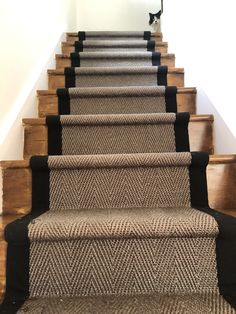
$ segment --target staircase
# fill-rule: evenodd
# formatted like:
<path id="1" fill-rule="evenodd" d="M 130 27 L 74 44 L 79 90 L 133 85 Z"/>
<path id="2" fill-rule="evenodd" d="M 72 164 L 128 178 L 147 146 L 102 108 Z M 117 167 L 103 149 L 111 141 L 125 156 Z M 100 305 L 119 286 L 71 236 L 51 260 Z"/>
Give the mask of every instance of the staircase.
<path id="1" fill-rule="evenodd" d="M 168 53 L 168 44 L 162 41 L 162 33 L 136 32 L 80 32 L 67 34 L 67 41 L 62 43 L 62 54 L 56 56 L 56 69 L 48 71 L 48 91 L 38 91 L 38 118 L 23 118 L 24 134 L 24 160 L 1 162 L 3 177 L 3 215 L 0 221 L 0 286 L 3 303 L 0 313 L 140 313 L 236 313 L 236 201 L 235 197 L 236 179 L 236 155 L 214 155 L 213 115 L 196 115 L 196 88 L 184 86 L 184 69 L 175 67 L 175 55 Z"/>

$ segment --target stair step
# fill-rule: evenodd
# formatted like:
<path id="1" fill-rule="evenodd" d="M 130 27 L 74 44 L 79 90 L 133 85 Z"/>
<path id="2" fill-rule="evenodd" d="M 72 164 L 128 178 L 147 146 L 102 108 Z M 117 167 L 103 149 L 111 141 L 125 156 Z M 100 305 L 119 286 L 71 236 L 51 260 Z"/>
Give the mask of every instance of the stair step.
<path id="1" fill-rule="evenodd" d="M 62 42 L 61 46 L 62 52 L 62 54 L 69 54 L 73 52 L 75 52 L 75 43 L 73 42 Z M 155 51 L 158 51 L 162 53 L 167 53 L 168 49 L 168 43 L 166 42 L 156 42 L 155 49 Z"/>
<path id="2" fill-rule="evenodd" d="M 23 119 L 24 129 L 25 129 L 24 138 L 24 158 L 28 158 L 34 155 L 48 155 L 48 129 L 45 118 L 38 118 L 34 119 L 32 118 L 30 119 Z M 192 115 L 190 118 L 189 129 L 190 143 L 190 147 L 191 151 L 206 151 L 211 154 L 213 153 L 213 133 L 212 135 L 213 115 Z M 92 141 L 93 137 L 91 132 L 90 136 L 90 141 Z M 98 134 L 96 130 L 95 134 Z"/>
<path id="3" fill-rule="evenodd" d="M 73 42 L 78 41 L 78 32 L 67 32 L 66 34 L 67 42 L 70 42 L 75 43 Z M 160 32 L 154 32 L 156 33 L 151 33 L 151 40 L 154 40 L 160 42 L 158 41 L 162 41 L 163 37 L 163 34 Z"/>
<path id="4" fill-rule="evenodd" d="M 106 72 L 104 74 L 104 68 L 101 68 L 101 74 L 98 73 L 98 68 L 91 68 L 91 78 L 90 82 L 86 82 L 84 86 L 77 86 L 80 87 L 103 87 L 108 86 L 110 79 Z M 68 87 L 73 87 L 71 86 L 66 86 L 65 77 L 65 73 L 63 69 L 57 70 L 48 70 L 48 89 L 53 89 Z M 171 86 L 184 87 L 184 68 L 168 68 L 167 79 L 167 85 Z M 120 75 L 117 75 L 119 81 L 119 85 L 115 86 L 138 86 L 142 85 L 143 81 L 143 76 L 134 81 L 129 84 L 128 82 L 124 81 Z M 103 82 L 98 83 L 98 78 L 102 73 L 106 77 L 106 81 L 101 81 Z M 136 73 L 135 70 L 128 76 L 130 81 L 130 75 L 135 75 L 136 78 L 137 71 Z M 146 71 L 146 67 L 142 67 L 144 72 Z M 147 67 L 147 71 L 151 70 L 150 67 Z M 86 68 L 80 68 L 81 72 Z M 156 67 L 152 67 L 153 72 L 154 71 Z M 113 82 L 110 86 L 114 86 Z M 148 72 L 145 75 L 149 76 Z M 128 72 L 131 73 L 132 69 Z M 84 73 L 80 75 L 85 75 Z M 88 70 L 88 68 L 85 69 Z M 114 71 L 114 69 L 111 70 Z"/>
<path id="5" fill-rule="evenodd" d="M 206 293 L 198 293 L 178 294 L 174 293 L 170 295 L 166 294 L 151 294 L 127 296 L 78 297 L 52 298 L 34 298 L 29 300 L 24 304 L 20 313 L 27 313 L 31 314 L 40 313 L 59 313 L 63 314 L 74 313 L 101 313 L 105 314 L 126 313 L 135 313 L 139 314 L 148 313 L 189 313 L 194 314 L 205 313 L 203 314 L 212 313 L 217 314 L 228 313 L 233 314 L 232 308 L 230 306 L 223 297 L 216 293 L 204 292 Z M 70 312 L 66 310 L 70 308 Z"/>
<path id="6" fill-rule="evenodd" d="M 129 66 L 134 65 L 132 66 L 139 65 L 137 66 L 146 65 L 152 65 L 152 53 L 147 52 L 143 53 L 137 52 L 120 53 L 112 52 L 108 53 L 104 52 L 82 52 L 78 54 L 80 61 L 80 66 L 84 67 L 89 66 L 95 67 L 102 66 L 125 66 L 125 63 L 129 65 Z M 74 65 L 72 65 L 72 59 L 70 54 L 56 54 L 56 69 L 62 69 L 66 67 L 70 67 Z M 160 65 L 166 65 L 170 67 L 175 67 L 175 55 L 173 54 L 162 53 L 160 59 Z"/>
<path id="7" fill-rule="evenodd" d="M 236 185 L 236 155 L 211 155 L 208 167 L 207 168 L 208 190 L 209 203 L 211 207 L 217 210 L 223 211 L 227 213 L 236 210 L 236 198 L 234 197 Z M 16 161 L 1 161 L 0 165 L 1 165 L 3 173 L 3 214 L 26 214 L 31 210 L 32 188 L 31 189 L 32 182 L 31 171 L 29 167 L 29 160 L 20 160 Z"/>
<path id="8" fill-rule="evenodd" d="M 58 98 L 57 94 L 55 90 L 40 90 L 37 92 L 38 98 L 38 113 L 39 117 L 44 117 L 48 115 L 57 115 L 58 113 Z M 177 91 L 177 111 L 180 112 L 188 112 L 191 114 L 195 114 L 196 112 L 196 95 L 197 91 L 196 88 L 178 88 Z M 88 99 L 88 96 L 86 96 L 86 99 Z"/>
<path id="9" fill-rule="evenodd" d="M 35 219 L 29 225 L 29 217 L 25 217 L 8 226 L 5 232 L 7 240 L 18 251 L 29 243 L 25 232 L 27 223 L 28 236 L 31 244 L 30 249 L 31 262 L 30 267 L 31 295 L 35 297 L 48 296 L 47 284 L 50 277 L 50 296 L 57 296 L 59 290 L 62 297 L 70 290 L 70 296 L 113 294 L 117 295 L 138 293 L 165 292 L 184 292 L 204 291 L 210 288 L 214 291 L 217 284 L 215 264 L 215 238 L 218 233 L 217 222 L 203 211 L 190 208 L 203 204 L 207 204 L 205 190 L 200 179 L 205 173 L 204 169 L 208 161 L 208 155 L 202 153 L 177 152 L 173 153 L 126 154 L 108 155 L 32 157 L 30 164 L 33 176 L 33 211 L 30 216 Z M 175 272 L 166 277 L 164 285 L 160 284 L 163 279 L 163 272 L 176 262 L 176 242 L 179 238 L 184 240 L 177 243 L 182 256 L 181 261 L 187 266 L 179 269 L 181 276 L 176 277 Z M 197 258 L 198 266 L 202 271 L 189 276 L 190 269 Z M 94 268 L 101 270 L 92 278 L 91 274 Z M 15 262 L 19 263 L 22 257 L 21 253 L 16 256 Z M 197 247 L 199 253 L 193 257 L 192 250 Z M 193 191 L 202 191 L 197 200 Z M 205 265 L 205 254 L 209 254 L 209 263 Z M 163 254 L 168 246 L 168 258 Z M 104 281 L 98 280 L 102 272 Z M 77 278 L 83 278 L 79 284 L 77 284 Z M 68 265 L 68 256 L 73 263 Z M 37 218 L 36 213 L 44 214 Z M 97 285 L 94 291 L 94 279 Z M 141 276 L 140 269 L 145 269 Z M 42 253 L 46 257 L 42 261 Z M 186 279 L 182 286 L 182 278 Z M 127 249 L 131 252 L 127 256 Z M 48 276 L 41 276 L 48 272 Z M 126 278 L 130 278 L 126 284 Z"/>
<path id="10" fill-rule="evenodd" d="M 158 278 L 162 283 L 162 266 L 166 269 L 172 266 L 176 258 L 176 238 L 172 236 L 174 227 L 176 237 L 184 241 L 177 240 L 181 258 L 179 261 L 188 265 L 177 269 L 183 276 L 178 277 L 172 272 L 178 283 L 185 277 L 184 285 L 177 284 L 178 291 L 196 292 L 210 287 L 214 289 L 217 285 L 215 261 L 215 237 L 218 233 L 217 223 L 212 217 L 188 207 L 191 188 L 202 189 L 200 185 L 193 185 L 195 174 L 204 169 L 207 160 L 206 155 L 185 153 L 167 153 L 165 154 L 107 155 L 93 156 L 56 156 L 47 158 L 35 157 L 31 162 L 31 167 L 34 178 L 34 213 L 37 212 L 36 204 L 46 209 L 47 199 L 42 194 L 41 203 L 37 203 L 38 196 L 37 192 L 50 182 L 50 210 L 34 220 L 28 227 L 31 244 L 30 253 L 34 255 L 31 278 L 34 283 L 31 287 L 32 295 L 39 297 L 46 296 L 47 291 L 41 288 L 49 277 L 45 276 L 47 268 L 50 273 L 50 296 L 56 296 L 58 289 L 63 297 L 69 290 L 71 296 L 87 294 L 87 288 L 91 292 L 93 281 L 102 272 L 105 283 L 97 282 L 99 288 L 106 287 L 106 293 L 114 290 L 115 294 L 138 292 L 161 292 L 163 288 L 171 291 L 176 288 L 172 275 L 165 277 L 165 285 L 155 285 L 156 276 L 152 276 L 149 282 L 146 277 L 151 273 L 158 274 Z M 26 238 L 23 232 L 27 217 L 7 227 L 7 239 L 12 244 L 23 245 Z M 124 262 L 129 264 L 136 275 L 139 269 L 148 269 L 140 275 L 130 278 L 131 282 L 124 285 L 112 285 L 113 279 L 130 277 L 130 268 L 123 265 Z M 82 276 L 79 272 L 84 271 L 84 266 L 101 269 L 91 281 L 90 271 L 86 272 L 82 285 L 70 285 Z M 192 277 L 191 265 L 195 263 L 197 258 L 201 272 Z M 126 261 L 127 251 L 125 244 L 134 249 L 131 260 Z M 51 252 L 47 261 L 42 263 L 41 250 L 47 255 L 47 248 Z M 191 200 L 196 206 L 206 200 L 204 194 L 198 199 Z M 179 229 L 173 222 L 180 218 L 182 224 Z M 51 273 L 49 265 L 54 261 L 57 266 Z M 74 263 L 68 265 L 65 259 L 69 256 L 73 259 Z M 48 238 L 54 240 L 53 247 L 46 245 Z M 236 157 L 228 156 L 221 160 L 235 161 Z M 51 173 L 41 176 L 45 170 L 46 163 Z M 55 259 L 55 254 L 63 248 L 64 253 Z M 120 269 L 112 263 L 116 261 L 124 271 L 120 275 Z M 159 264 L 158 273 L 154 262 L 155 271 L 153 267 L 153 259 Z M 213 164 L 221 158 L 211 157 Z M 137 277 L 139 285 L 132 285 Z M 114 277 L 110 278 L 108 269 L 110 269 Z M 198 248 L 193 256 L 192 248 Z M 132 257 L 140 254 L 140 260 Z M 166 247 L 170 258 L 166 258 Z M 161 209 L 165 203 L 168 209 Z M 63 281 L 59 274 L 65 274 Z M 177 187 L 176 180 L 182 183 Z M 78 216 L 79 207 L 83 209 Z M 41 284 L 37 285 L 39 275 Z M 111 221 L 123 223 L 111 224 Z M 176 207 L 167 206 L 173 203 Z M 106 257 L 113 256 L 115 260 Z M 102 194 L 97 193 L 101 188 Z M 116 258 L 117 254 L 123 258 Z M 78 268 L 77 261 L 81 263 Z M 172 193 L 174 187 L 176 193 Z M 71 198 L 64 196 L 69 194 Z M 94 293 L 99 294 L 99 290 Z"/>

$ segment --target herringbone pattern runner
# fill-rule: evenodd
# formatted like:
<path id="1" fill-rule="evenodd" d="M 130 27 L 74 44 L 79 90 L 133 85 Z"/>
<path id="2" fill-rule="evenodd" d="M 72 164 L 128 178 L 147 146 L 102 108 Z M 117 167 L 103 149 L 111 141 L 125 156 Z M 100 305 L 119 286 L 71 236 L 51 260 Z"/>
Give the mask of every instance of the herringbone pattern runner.
<path id="1" fill-rule="evenodd" d="M 188 136 L 188 124 L 189 116 L 185 114 L 161 113 L 162 114 L 103 115 L 66 115 L 58 117 L 52 116 L 47 118 L 48 131 L 49 135 L 48 148 L 49 155 L 57 155 L 61 154 L 66 155 L 106 154 L 133 153 L 170 152 L 181 151 L 185 151 L 189 149 Z M 181 144 L 176 139 L 181 137 L 182 139 Z"/>
<path id="2" fill-rule="evenodd" d="M 66 87 L 113 87 L 136 86 L 148 86 L 167 85 L 166 80 L 168 68 L 161 66 L 160 67 L 156 66 L 129 66 L 131 67 L 124 66 L 116 67 L 115 65 L 111 67 L 85 67 L 65 68 L 65 75 Z"/>
<path id="3" fill-rule="evenodd" d="M 102 313 L 231 314 L 236 313 L 236 281 L 232 265 L 236 264 L 234 251 L 236 246 L 234 234 L 236 223 L 234 218 L 216 212 L 208 207 L 206 172 L 209 156 L 203 152 L 189 152 L 188 113 L 177 113 L 177 88 L 168 86 L 168 67 L 159 65 L 160 54 L 153 51 L 156 43 L 150 40 L 151 32 L 78 32 L 77 52 L 71 54 L 72 67 L 65 69 L 65 87 L 57 90 L 59 116 L 46 116 L 48 156 L 33 156 L 30 161 L 32 177 L 32 212 L 7 226 L 5 232 L 5 237 L 8 244 L 6 296 L 0 313 L 67 313 Z"/>
<path id="4" fill-rule="evenodd" d="M 89 52 L 71 53 L 71 58 L 72 66 L 89 67 L 119 67 L 123 66 L 127 67 L 138 66 L 145 66 L 160 65 L 161 61 L 161 54 L 157 52 L 135 52 L 137 51 L 131 52 L 107 52 L 101 51 L 103 52 Z"/>
<path id="5" fill-rule="evenodd" d="M 139 52 L 146 51 L 155 51 L 155 41 L 136 40 L 129 41 L 125 40 L 93 40 L 89 39 L 91 40 L 77 41 L 75 44 L 75 50 L 79 52 L 80 51 L 92 52 L 94 51 L 98 52 L 102 51 L 111 52 L 130 52 L 141 51 Z"/>
<path id="6" fill-rule="evenodd" d="M 130 114 L 174 112 L 177 112 L 177 103 L 176 99 L 177 89 L 174 87 L 154 86 L 138 87 L 134 86 L 132 87 L 109 87 L 79 88 L 59 89 L 57 90 L 58 102 L 58 110 L 60 114 L 84 115 L 87 114 Z"/>
<path id="7" fill-rule="evenodd" d="M 136 313 L 141 314 L 145 313 L 150 314 L 156 313 L 165 314 L 175 313 L 186 314 L 210 314 L 215 313 L 230 314 L 234 314 L 235 312 L 229 304 L 219 295 L 212 293 L 204 293 L 200 294 L 166 294 L 146 295 L 114 297 L 115 296 L 105 297 L 56 298 L 42 299 L 38 299 L 27 302 L 19 313 L 22 314 L 26 312 L 22 309 L 26 309 L 28 314 L 39 314 L 43 313 L 52 314 L 56 313 L 67 314 L 78 314 L 82 313 L 89 314 L 98 314 L 102 313 L 107 314 L 119 314 Z"/>

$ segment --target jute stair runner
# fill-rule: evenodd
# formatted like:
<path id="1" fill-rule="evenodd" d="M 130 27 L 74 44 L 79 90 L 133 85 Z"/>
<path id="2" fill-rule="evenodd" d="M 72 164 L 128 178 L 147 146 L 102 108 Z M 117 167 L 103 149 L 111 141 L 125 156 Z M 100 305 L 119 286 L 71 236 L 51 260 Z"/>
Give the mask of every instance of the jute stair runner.
<path id="1" fill-rule="evenodd" d="M 101 51 L 103 52 L 75 52 L 70 54 L 70 61 L 72 67 L 110 67 L 115 66 L 113 67 L 124 66 L 159 66 L 161 63 L 161 53 L 157 52 L 107 52 Z"/>
<path id="2" fill-rule="evenodd" d="M 128 67 L 124 66 L 121 67 L 79 67 L 65 68 L 64 72 L 65 76 L 65 80 L 66 88 L 75 87 L 97 87 L 136 86 L 154 86 L 158 85 L 167 86 L 167 80 L 168 66 L 135 66 Z"/>
<path id="3" fill-rule="evenodd" d="M 82 41 L 78 41 L 74 42 L 75 52 L 80 52 L 84 51 L 88 52 L 93 51 L 99 52 L 100 51 L 104 51 L 108 52 L 113 51 L 123 51 L 121 52 L 128 51 L 155 51 L 155 45 L 156 45 L 154 40 L 135 40 L 131 41 L 123 40 L 86 40 Z"/>
<path id="4" fill-rule="evenodd" d="M 152 86 L 141 86 L 139 87 L 136 86 L 132 87 L 111 87 L 77 88 L 59 89 L 57 90 L 58 102 L 58 114 L 119 114 L 144 113 L 173 112 L 177 112 L 177 104 L 176 99 L 177 89 L 176 87 Z"/>
<path id="5" fill-rule="evenodd" d="M 79 116 L 75 115 L 53 116 L 48 116 L 46 120 L 48 128 L 48 155 L 68 155 L 105 154 L 162 152 L 186 151 L 189 150 L 188 128 L 189 114 L 181 113 L 160 113 L 158 114 L 140 114 L 118 115 L 85 115 Z"/>
<path id="6" fill-rule="evenodd" d="M 177 87 L 151 86 L 134 86 L 132 87 L 109 87 L 77 88 L 59 89 L 57 90 L 58 102 L 58 112 L 60 115 L 67 114 L 79 115 L 90 114 L 115 114 L 150 113 L 177 112 L 177 103 L 176 99 L 177 91 Z"/>
<path id="7" fill-rule="evenodd" d="M 143 67 L 139 65 L 130 67 L 71 68 L 64 70 L 74 74 L 74 83 L 57 91 L 59 116 L 47 116 L 49 156 L 34 156 L 29 160 L 32 173 L 32 212 L 10 224 L 5 228 L 5 238 L 8 243 L 6 295 L 0 313 L 153 313 L 232 314 L 236 312 L 236 219 L 215 211 L 208 206 L 206 172 L 209 156 L 203 152 L 189 152 L 188 125 L 189 113 L 176 113 L 176 88 L 164 86 L 163 81 L 157 86 L 159 67 Z M 79 32 L 79 40 L 126 39 L 128 45 L 138 39 L 150 40 L 150 32 L 101 32 Z"/>
<path id="8" fill-rule="evenodd" d="M 146 40 L 150 40 L 151 36 L 151 32 L 147 31 L 142 32 L 138 31 L 137 32 L 121 31 L 89 31 L 83 32 L 85 31 L 79 31 L 78 33 L 78 37 L 80 41 L 88 40 L 92 40 L 96 39 L 97 40 L 108 39 L 117 40 L 124 39 L 129 41 L 134 40 L 141 39 Z"/>

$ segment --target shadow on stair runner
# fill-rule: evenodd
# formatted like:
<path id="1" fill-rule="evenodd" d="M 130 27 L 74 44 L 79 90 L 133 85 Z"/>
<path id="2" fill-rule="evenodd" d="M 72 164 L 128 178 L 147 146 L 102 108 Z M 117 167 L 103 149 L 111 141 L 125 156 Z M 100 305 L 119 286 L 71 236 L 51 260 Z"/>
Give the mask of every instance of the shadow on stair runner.
<path id="1" fill-rule="evenodd" d="M 109 87 L 82 88 L 77 86 L 80 78 L 74 80 L 74 87 L 57 90 L 60 116 L 48 116 L 46 120 L 48 127 L 48 146 L 49 156 L 33 156 L 30 161 L 32 172 L 32 212 L 8 225 L 5 230 L 5 237 L 8 243 L 7 260 L 7 281 L 5 298 L 1 308 L 1 313 L 96 313 L 217 313 L 236 313 L 236 219 L 210 209 L 208 205 L 206 173 L 208 154 L 203 152 L 189 152 L 188 125 L 189 113 L 176 113 L 176 87 L 146 86 L 145 81 L 140 86 L 127 87 L 121 76 L 117 85 L 110 82 Z M 91 46 L 90 39 L 95 47 L 99 46 L 99 40 L 111 41 L 123 39 L 130 49 L 134 40 L 150 40 L 150 32 L 115 32 L 80 32 L 78 40 L 83 41 L 83 47 Z M 138 74 L 143 68 L 139 66 L 115 71 L 133 71 Z M 84 73 L 87 78 L 95 70 L 86 68 Z M 77 73 L 77 69 L 70 68 L 70 73 Z M 112 45 L 105 43 L 104 50 Z M 155 75 L 157 71 L 153 66 Z"/>

